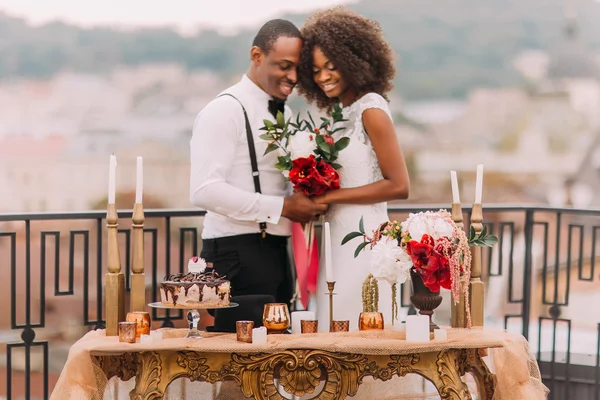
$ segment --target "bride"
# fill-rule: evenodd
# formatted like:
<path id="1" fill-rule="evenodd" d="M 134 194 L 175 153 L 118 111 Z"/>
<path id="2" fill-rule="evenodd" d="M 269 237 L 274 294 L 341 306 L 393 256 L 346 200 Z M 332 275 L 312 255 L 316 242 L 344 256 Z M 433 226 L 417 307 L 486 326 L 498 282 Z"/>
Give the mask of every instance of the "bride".
<path id="1" fill-rule="evenodd" d="M 330 222 L 333 268 L 336 285 L 334 320 L 350 320 L 350 330 L 357 330 L 359 314 L 362 310 L 362 283 L 369 273 L 369 252 L 362 252 L 354 259 L 354 251 L 360 242 L 358 238 L 341 247 L 341 241 L 347 233 L 358 230 L 360 218 L 364 219 L 365 232 L 370 232 L 383 222 L 388 220 L 386 201 L 408 198 L 409 178 L 405 161 L 396 134 L 386 95 L 392 88 L 392 80 L 395 74 L 392 51 L 384 39 L 379 24 L 342 8 L 335 8 L 311 15 L 302 29 L 304 41 L 298 73 L 299 93 L 322 110 L 330 111 L 335 103 L 342 103 L 345 128 L 334 134 L 336 141 L 342 135 L 350 138 L 349 146 L 339 153 L 341 189 L 330 191 L 314 200 L 331 205 L 324 219 Z M 320 268 L 317 287 L 317 313 L 321 330 L 327 330 L 329 326 L 329 310 L 324 268 Z M 391 286 L 382 282 L 379 286 L 379 311 L 384 313 L 385 324 L 391 324 Z"/>

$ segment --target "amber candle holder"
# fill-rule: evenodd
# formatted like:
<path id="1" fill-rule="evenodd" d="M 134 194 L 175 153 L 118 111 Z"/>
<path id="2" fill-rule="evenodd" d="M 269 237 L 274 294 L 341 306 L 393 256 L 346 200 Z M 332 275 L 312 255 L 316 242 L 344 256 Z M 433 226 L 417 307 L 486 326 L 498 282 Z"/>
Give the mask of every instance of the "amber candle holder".
<path id="1" fill-rule="evenodd" d="M 254 326 L 254 321 L 236 321 L 236 325 L 237 341 L 242 342 L 248 343 L 252 343 L 252 334 Z"/>
<path id="2" fill-rule="evenodd" d="M 138 311 L 133 312 L 128 312 L 126 318 L 126 322 L 136 322 L 136 337 L 139 338 L 143 334 L 149 335 L 150 333 L 151 321 L 149 312 Z"/>
<path id="3" fill-rule="evenodd" d="M 136 330 L 137 326 L 136 322 L 119 322 L 118 327 L 119 341 L 127 343 L 136 343 Z"/>
<path id="4" fill-rule="evenodd" d="M 291 320 L 287 304 L 283 303 L 268 303 L 264 305 L 263 320 L 263 324 L 267 329 L 267 334 L 280 334 L 284 332 L 291 324 Z"/>
<path id="5" fill-rule="evenodd" d="M 318 320 L 301 320 L 301 332 L 302 334 L 307 333 L 318 333 Z"/>
<path id="6" fill-rule="evenodd" d="M 347 320 L 341 320 L 339 321 L 332 321 L 332 332 L 348 332 L 349 330 L 349 321 Z"/>
<path id="7" fill-rule="evenodd" d="M 362 312 L 359 317 L 359 330 L 384 330 L 384 320 L 382 312 Z"/>

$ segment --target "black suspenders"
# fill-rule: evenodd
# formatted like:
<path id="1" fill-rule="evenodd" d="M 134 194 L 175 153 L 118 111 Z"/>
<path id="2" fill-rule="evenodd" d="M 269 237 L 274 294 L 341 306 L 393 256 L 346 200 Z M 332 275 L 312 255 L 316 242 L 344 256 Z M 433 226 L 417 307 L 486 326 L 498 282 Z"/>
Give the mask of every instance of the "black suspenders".
<path id="1" fill-rule="evenodd" d="M 244 115 L 246 129 L 246 133 L 250 158 L 255 191 L 258 193 L 261 193 L 261 188 L 257 163 L 257 160 L 254 142 L 253 135 L 250 123 L 248 118 L 247 113 L 242 103 L 233 95 L 228 93 L 225 93 L 220 96 L 230 96 L 235 99 L 239 103 L 242 108 Z M 266 236 L 266 230 L 267 226 L 266 222 L 259 222 L 259 226 L 261 233 L 261 235 L 264 239 Z"/>

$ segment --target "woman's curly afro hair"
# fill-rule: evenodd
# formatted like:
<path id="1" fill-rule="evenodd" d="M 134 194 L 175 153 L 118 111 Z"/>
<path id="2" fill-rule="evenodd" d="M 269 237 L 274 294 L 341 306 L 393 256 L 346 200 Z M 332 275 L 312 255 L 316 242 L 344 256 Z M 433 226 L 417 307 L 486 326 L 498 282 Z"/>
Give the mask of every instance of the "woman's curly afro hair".
<path id="1" fill-rule="evenodd" d="M 313 51 L 316 46 L 331 60 L 344 78 L 359 95 L 374 91 L 387 99 L 386 95 L 392 88 L 392 81 L 395 75 L 395 70 L 392 50 L 383 37 L 382 30 L 378 22 L 368 19 L 341 7 L 331 9 L 315 13 L 307 20 L 301 31 L 304 40 L 298 73 L 298 92 L 305 97 L 309 103 L 316 103 L 318 108 L 330 110 L 339 99 L 327 97 L 314 81 L 313 66 Z"/>

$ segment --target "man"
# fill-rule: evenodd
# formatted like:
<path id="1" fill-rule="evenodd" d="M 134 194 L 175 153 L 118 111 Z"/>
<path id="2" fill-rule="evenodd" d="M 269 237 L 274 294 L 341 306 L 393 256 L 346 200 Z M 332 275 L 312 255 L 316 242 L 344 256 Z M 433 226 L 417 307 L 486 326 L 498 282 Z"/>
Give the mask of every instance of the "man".
<path id="1" fill-rule="evenodd" d="M 250 51 L 251 62 L 248 70 L 239 83 L 226 90 L 203 109 L 196 118 L 191 145 L 190 199 L 193 204 L 208 211 L 204 223 L 202 256 L 220 275 L 224 275 L 232 282 L 232 295 L 263 294 L 273 295 L 279 302 L 289 303 L 293 295 L 294 286 L 287 253 L 287 239 L 291 234 L 291 221 L 307 222 L 326 211 L 327 206 L 319 205 L 299 192 L 286 197 L 288 184 L 281 173 L 274 166 L 277 161 L 275 151 L 263 157 L 267 143 L 259 138 L 264 118 L 273 120 L 277 109 L 283 109 L 284 102 L 291 93 L 297 81 L 297 71 L 302 43 L 300 31 L 289 21 L 278 19 L 267 22 L 259 31 Z M 287 106 L 286 117 L 291 116 Z"/>

